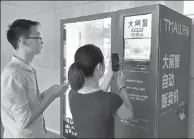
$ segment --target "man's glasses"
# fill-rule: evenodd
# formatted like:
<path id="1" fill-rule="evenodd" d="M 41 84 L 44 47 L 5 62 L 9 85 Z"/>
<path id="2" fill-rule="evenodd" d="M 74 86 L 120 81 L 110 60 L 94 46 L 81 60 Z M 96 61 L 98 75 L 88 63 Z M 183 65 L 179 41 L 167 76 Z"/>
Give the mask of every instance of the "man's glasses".
<path id="1" fill-rule="evenodd" d="M 26 37 L 24 38 L 31 39 L 39 39 L 41 42 L 42 38 L 43 37 Z"/>

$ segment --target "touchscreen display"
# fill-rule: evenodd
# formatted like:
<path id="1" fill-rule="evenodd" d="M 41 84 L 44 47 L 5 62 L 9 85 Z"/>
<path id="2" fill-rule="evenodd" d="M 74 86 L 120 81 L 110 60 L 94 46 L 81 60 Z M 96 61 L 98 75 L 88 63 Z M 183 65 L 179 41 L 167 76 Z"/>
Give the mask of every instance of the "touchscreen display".
<path id="1" fill-rule="evenodd" d="M 152 21 L 152 14 L 146 14 L 142 15 L 130 16 L 124 17 L 124 60 L 129 61 L 150 61 L 151 47 L 151 35 L 152 29 L 151 25 Z"/>
<path id="2" fill-rule="evenodd" d="M 151 47 L 151 39 L 141 39 L 141 41 L 138 39 L 125 39 L 125 49 L 124 58 L 125 60 L 138 61 L 150 61 Z"/>

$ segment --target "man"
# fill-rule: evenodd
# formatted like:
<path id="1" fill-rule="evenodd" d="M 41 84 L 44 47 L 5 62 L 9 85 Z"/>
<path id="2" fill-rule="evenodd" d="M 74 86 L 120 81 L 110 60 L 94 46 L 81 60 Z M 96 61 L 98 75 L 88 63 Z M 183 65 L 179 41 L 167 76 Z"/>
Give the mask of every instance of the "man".
<path id="1" fill-rule="evenodd" d="M 16 51 L 15 55 L 12 58 L 1 74 L 1 113 L 2 123 L 4 127 L 4 138 L 46 138 L 46 132 L 44 120 L 43 113 L 48 106 L 58 97 L 64 94 L 64 92 L 68 89 L 68 85 L 66 84 L 62 86 L 58 85 L 54 85 L 47 89 L 47 90 L 40 94 L 38 88 L 36 73 L 35 69 L 30 65 L 35 55 L 39 54 L 41 51 L 43 46 L 43 42 L 39 31 L 38 31 L 40 23 L 34 21 L 22 19 L 18 19 L 13 22 L 9 27 L 7 34 L 7 38 L 10 43 Z"/>

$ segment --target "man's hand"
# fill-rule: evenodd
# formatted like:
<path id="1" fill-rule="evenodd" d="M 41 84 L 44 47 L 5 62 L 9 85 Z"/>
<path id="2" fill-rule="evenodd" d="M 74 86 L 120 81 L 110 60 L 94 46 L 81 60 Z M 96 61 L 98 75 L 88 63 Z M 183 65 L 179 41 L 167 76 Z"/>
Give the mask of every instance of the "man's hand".
<path id="1" fill-rule="evenodd" d="M 63 95 L 64 95 L 64 94 L 67 90 L 69 87 L 68 85 L 70 84 L 65 84 L 63 85 L 53 85 L 50 87 L 49 87 L 48 91 L 47 89 L 48 94 L 52 95 L 54 98 L 57 98 Z"/>
<path id="2" fill-rule="evenodd" d="M 27 125 L 23 128 L 25 128 L 31 125 L 45 110 L 55 99 L 56 98 L 60 97 L 61 95 L 65 95 L 63 94 L 67 91 L 68 87 L 68 84 L 63 84 L 65 85 L 53 85 L 46 90 L 42 96 L 41 103 L 34 109 L 33 110 L 31 113 L 32 113 Z"/>

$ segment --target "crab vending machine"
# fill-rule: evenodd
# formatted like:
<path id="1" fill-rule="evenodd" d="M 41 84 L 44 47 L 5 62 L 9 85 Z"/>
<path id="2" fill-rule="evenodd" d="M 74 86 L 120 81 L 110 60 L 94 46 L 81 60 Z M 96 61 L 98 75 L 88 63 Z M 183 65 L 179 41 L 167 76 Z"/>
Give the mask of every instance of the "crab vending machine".
<path id="1" fill-rule="evenodd" d="M 126 78 L 126 82 L 129 98 L 132 104 L 134 112 L 134 118 L 128 120 L 115 116 L 115 137 L 118 138 L 162 138 L 188 138 L 188 113 L 189 85 L 190 63 L 191 28 L 192 23 L 191 19 L 173 10 L 162 5 L 152 5 L 126 10 L 122 10 L 118 12 L 119 18 L 119 31 L 118 46 L 123 46 L 123 52 L 121 53 L 123 57 L 123 68 Z M 124 113 L 125 109 L 123 109 L 118 112 Z"/>
<path id="2" fill-rule="evenodd" d="M 133 108 L 133 117 L 129 119 L 123 117 L 128 117 L 126 107 L 120 107 L 114 117 L 114 132 L 115 138 L 188 138 L 188 113 L 190 61 L 191 31 L 192 20 L 185 16 L 163 5 L 153 5 L 103 13 L 65 19 L 61 19 L 61 84 L 68 80 L 67 75 L 69 67 L 74 61 L 74 55 L 76 50 L 81 46 L 85 44 L 93 44 L 99 47 L 102 51 L 104 55 L 106 69 L 108 68 L 108 62 L 111 57 L 111 53 L 118 53 L 122 60 L 121 68 L 125 75 L 127 92 Z M 76 138 L 77 134 L 73 119 L 69 105 L 68 92 L 60 99 L 61 107 L 61 138 Z M 115 77 L 110 86 L 110 92 L 117 92 L 118 89 Z"/>

